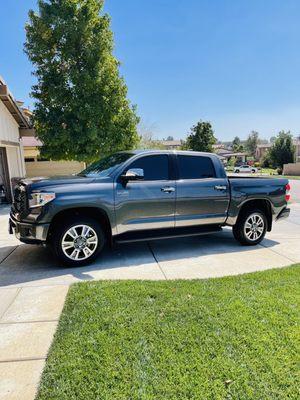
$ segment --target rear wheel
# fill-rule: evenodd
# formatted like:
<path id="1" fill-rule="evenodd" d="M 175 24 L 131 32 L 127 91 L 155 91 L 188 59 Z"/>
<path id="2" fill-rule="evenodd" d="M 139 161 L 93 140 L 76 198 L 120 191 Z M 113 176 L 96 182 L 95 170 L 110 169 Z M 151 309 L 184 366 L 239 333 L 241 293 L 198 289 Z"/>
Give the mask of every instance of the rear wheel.
<path id="1" fill-rule="evenodd" d="M 93 261 L 104 247 L 105 241 L 105 235 L 99 223 L 91 218 L 85 217 L 74 217 L 64 221 L 54 231 L 52 237 L 52 246 L 56 256 L 64 265 L 73 266 L 78 266 L 85 265 Z"/>
<path id="2" fill-rule="evenodd" d="M 267 219 L 265 215 L 261 210 L 257 209 L 258 210 L 248 210 L 240 215 L 236 224 L 233 228 L 233 234 L 236 240 L 238 240 L 241 244 L 246 245 L 256 245 L 262 241 L 266 233 L 267 227 Z"/>

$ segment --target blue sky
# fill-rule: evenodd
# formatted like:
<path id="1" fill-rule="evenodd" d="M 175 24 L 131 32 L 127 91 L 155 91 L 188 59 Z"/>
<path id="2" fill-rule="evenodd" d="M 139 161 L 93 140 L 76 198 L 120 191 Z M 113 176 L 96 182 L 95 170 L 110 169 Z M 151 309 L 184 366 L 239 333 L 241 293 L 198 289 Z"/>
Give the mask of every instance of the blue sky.
<path id="1" fill-rule="evenodd" d="M 145 126 L 153 130 L 155 137 L 161 138 L 171 135 L 177 138 L 185 137 L 190 127 L 200 119 L 211 121 L 217 137 L 222 140 L 231 140 L 236 134 L 245 139 L 250 130 L 257 130 L 262 137 L 268 138 L 282 129 L 291 130 L 294 135 L 300 135 L 300 0 L 154 0 L 150 1 L 132 0 L 106 0 L 105 10 L 111 15 L 116 47 L 115 53 L 122 63 L 121 72 L 128 86 L 130 100 L 138 106 L 138 112 Z M 24 26 L 29 8 L 36 8 L 36 0 L 3 0 L 1 6 L 0 45 L 1 50 L 0 73 L 8 84 L 15 97 L 32 106 L 33 100 L 29 98 L 30 87 L 33 82 L 31 74 L 32 67 L 23 52 Z"/>

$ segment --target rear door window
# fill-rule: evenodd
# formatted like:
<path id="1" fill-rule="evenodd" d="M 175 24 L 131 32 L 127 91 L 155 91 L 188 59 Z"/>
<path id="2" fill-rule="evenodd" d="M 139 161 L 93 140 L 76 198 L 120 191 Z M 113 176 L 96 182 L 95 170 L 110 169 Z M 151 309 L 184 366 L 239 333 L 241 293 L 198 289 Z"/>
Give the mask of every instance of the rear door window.
<path id="1" fill-rule="evenodd" d="M 212 178 L 216 177 L 214 166 L 210 158 L 203 156 L 191 156 L 179 155 L 177 156 L 179 171 L 179 179 L 197 179 Z"/>

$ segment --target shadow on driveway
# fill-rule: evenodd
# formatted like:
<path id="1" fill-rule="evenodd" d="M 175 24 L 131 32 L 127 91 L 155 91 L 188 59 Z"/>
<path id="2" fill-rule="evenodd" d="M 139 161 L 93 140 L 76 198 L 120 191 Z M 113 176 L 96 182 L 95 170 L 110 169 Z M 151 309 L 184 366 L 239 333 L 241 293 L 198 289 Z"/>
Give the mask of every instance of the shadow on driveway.
<path id="1" fill-rule="evenodd" d="M 31 245 L 25 245 L 6 247 L 4 251 L 8 254 L 0 264 L 0 287 L 14 285 L 19 286 L 63 284 L 68 284 L 79 281 L 98 279 L 165 279 L 164 268 L 172 268 L 171 272 L 174 273 L 174 269 L 189 266 L 196 269 L 200 264 L 202 269 L 208 270 L 213 263 L 230 263 L 233 259 L 238 265 L 243 264 L 246 256 L 254 264 L 262 264 L 257 255 L 258 251 L 267 251 L 263 246 L 245 247 L 235 241 L 229 228 L 220 233 L 197 237 L 171 239 L 144 243 L 120 244 L 114 249 L 106 248 L 94 263 L 83 267 L 67 268 L 60 265 L 54 258 L 49 248 Z M 274 246 L 278 242 L 268 239 L 268 248 Z"/>

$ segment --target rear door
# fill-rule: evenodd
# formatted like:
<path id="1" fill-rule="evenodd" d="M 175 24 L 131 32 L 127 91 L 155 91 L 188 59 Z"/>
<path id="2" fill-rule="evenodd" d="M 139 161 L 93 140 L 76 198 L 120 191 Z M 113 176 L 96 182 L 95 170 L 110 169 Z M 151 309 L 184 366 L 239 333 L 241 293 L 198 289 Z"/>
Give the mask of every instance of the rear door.
<path id="1" fill-rule="evenodd" d="M 130 169 L 143 169 L 145 178 L 141 181 L 129 181 L 125 186 L 120 177 L 116 180 L 115 196 L 115 208 L 117 228 L 118 234 L 138 230 L 144 230 L 164 228 L 174 228 L 175 222 L 175 178 L 171 179 L 170 172 L 170 160 L 168 154 L 143 155 L 125 167 L 121 174 L 125 173 Z"/>
<path id="2" fill-rule="evenodd" d="M 175 227 L 211 224 L 221 224 L 225 222 L 227 214 L 227 210 L 229 205 L 229 184 L 225 174 L 223 177 L 217 176 L 216 169 L 213 159 L 208 156 L 185 155 L 177 154 L 178 175 L 178 179 L 176 183 L 176 200 L 175 223 Z"/>

